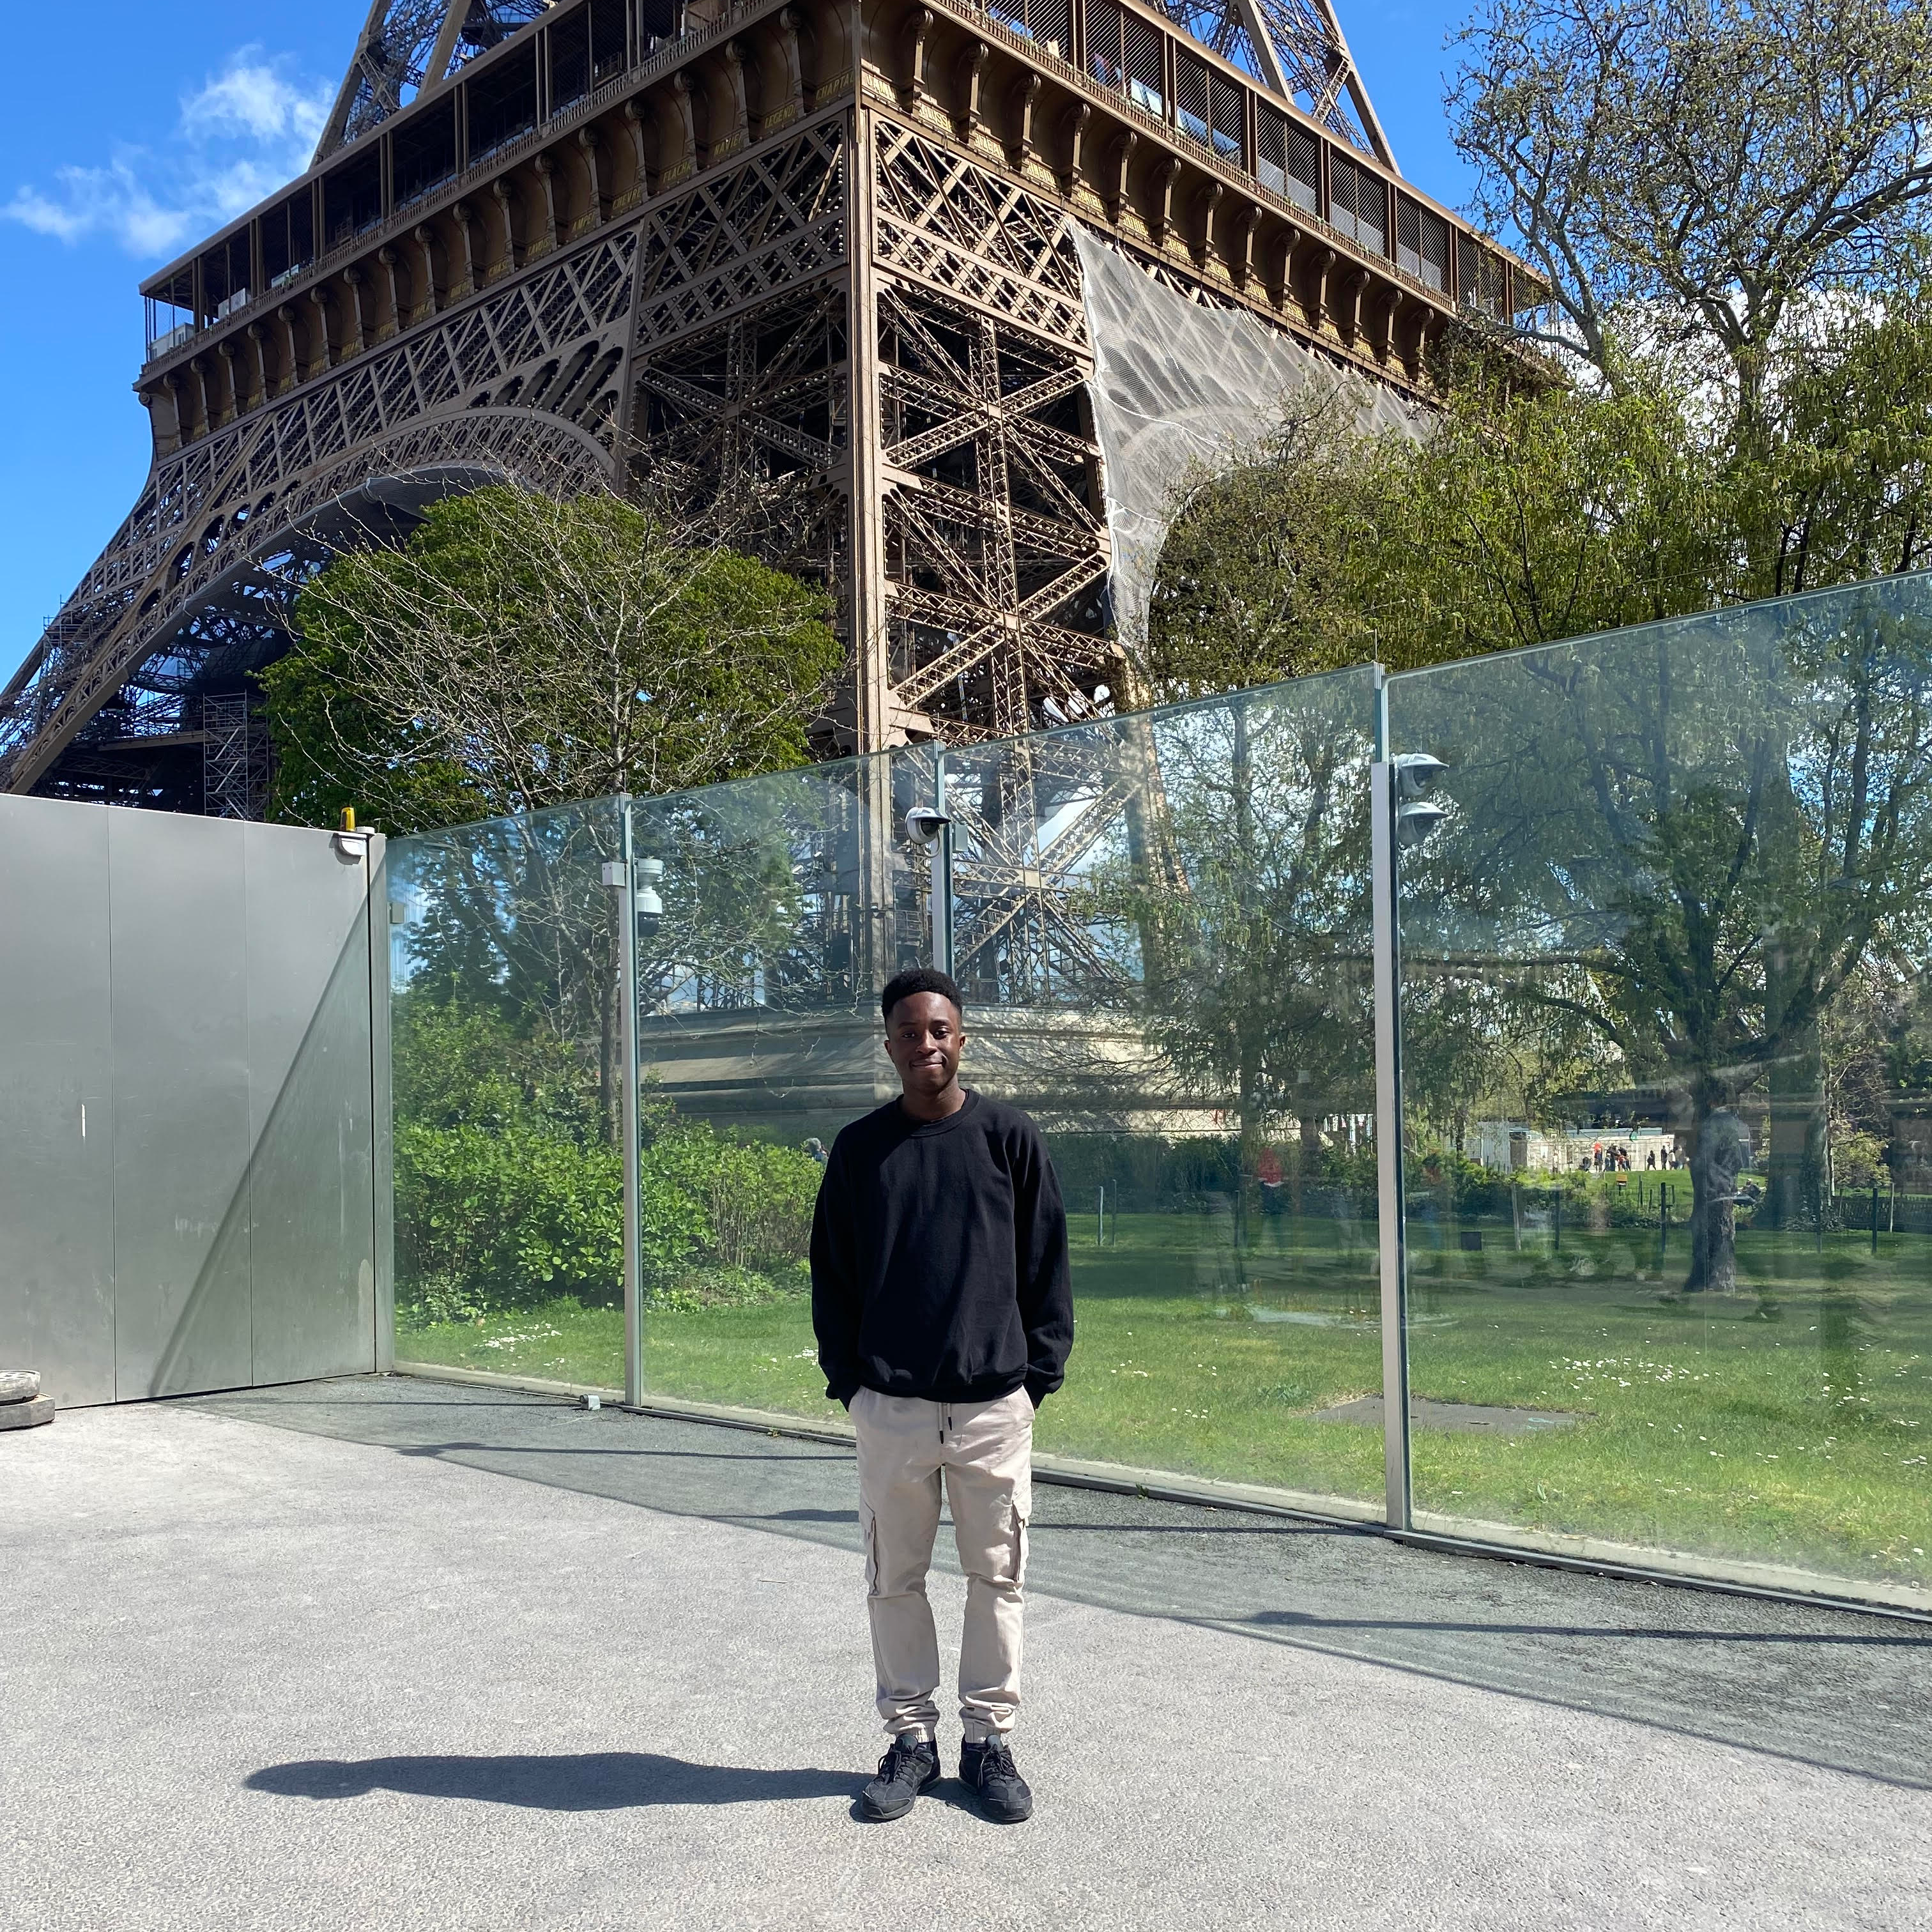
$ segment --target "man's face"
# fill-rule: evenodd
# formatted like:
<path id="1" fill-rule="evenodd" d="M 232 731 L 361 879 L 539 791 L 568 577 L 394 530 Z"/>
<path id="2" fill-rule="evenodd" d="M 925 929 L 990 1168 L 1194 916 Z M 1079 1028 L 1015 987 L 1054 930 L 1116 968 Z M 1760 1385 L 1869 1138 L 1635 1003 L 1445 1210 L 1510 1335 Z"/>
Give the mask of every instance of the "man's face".
<path id="1" fill-rule="evenodd" d="M 942 1092 L 956 1077 L 965 1035 L 959 1011 L 943 994 L 920 992 L 896 1001 L 886 1023 L 886 1048 L 907 1094 L 930 1096 Z"/>

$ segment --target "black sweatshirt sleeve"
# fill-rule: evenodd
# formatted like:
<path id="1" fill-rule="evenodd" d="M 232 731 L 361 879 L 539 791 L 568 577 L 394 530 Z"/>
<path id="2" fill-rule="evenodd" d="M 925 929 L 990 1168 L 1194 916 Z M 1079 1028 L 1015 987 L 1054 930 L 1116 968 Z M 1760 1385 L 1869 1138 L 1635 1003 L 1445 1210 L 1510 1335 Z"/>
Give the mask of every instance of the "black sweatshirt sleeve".
<path id="1" fill-rule="evenodd" d="M 810 1248 L 813 1322 L 828 1397 L 848 1406 L 860 1387 L 858 1342 L 862 1306 L 849 1187 L 845 1165 L 836 1142 L 817 1197 Z"/>
<path id="2" fill-rule="evenodd" d="M 1025 1135 L 1023 1157 L 1015 1173 L 1016 1264 L 1020 1308 L 1028 1345 L 1028 1360 L 1024 1386 L 1035 1408 L 1062 1385 L 1074 1330 L 1067 1226 L 1057 1175 L 1036 1130 Z"/>

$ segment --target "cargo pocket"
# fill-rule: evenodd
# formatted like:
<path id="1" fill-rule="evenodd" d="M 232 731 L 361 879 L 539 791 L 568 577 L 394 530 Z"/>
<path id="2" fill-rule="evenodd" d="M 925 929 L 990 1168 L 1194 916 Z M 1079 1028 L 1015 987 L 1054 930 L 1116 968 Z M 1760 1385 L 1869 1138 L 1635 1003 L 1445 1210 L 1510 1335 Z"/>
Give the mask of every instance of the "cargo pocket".
<path id="1" fill-rule="evenodd" d="M 1024 1584 L 1028 1543 L 1028 1516 L 1016 1499 L 1012 1508 L 1012 1580 L 1016 1586 Z"/>
<path id="2" fill-rule="evenodd" d="M 865 1553 L 865 1576 L 868 1597 L 878 1594 L 878 1572 L 876 1519 L 873 1511 L 862 1502 L 860 1509 Z"/>

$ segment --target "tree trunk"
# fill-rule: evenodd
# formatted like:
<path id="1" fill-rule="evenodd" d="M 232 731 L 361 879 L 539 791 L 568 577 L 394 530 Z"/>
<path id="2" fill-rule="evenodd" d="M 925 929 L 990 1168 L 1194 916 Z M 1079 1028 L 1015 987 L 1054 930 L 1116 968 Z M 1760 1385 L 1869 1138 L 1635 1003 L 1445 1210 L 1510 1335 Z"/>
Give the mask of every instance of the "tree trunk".
<path id="1" fill-rule="evenodd" d="M 1249 1282 L 1250 1211 L 1262 1136 L 1260 1014 L 1250 1012 L 1237 1022 L 1238 1095 L 1239 1128 L 1234 1202 L 1234 1271 L 1236 1281 L 1244 1292 Z M 1252 800 L 1252 759 L 1246 706 L 1238 698 L 1235 700 L 1231 777 L 1239 877 L 1239 926 L 1243 958 L 1251 961 L 1254 953 L 1256 881 L 1258 868 Z"/>
<path id="2" fill-rule="evenodd" d="M 1821 1026 L 1815 1017 L 1798 1024 L 1779 1027 L 1785 1044 L 1768 1067 L 1770 1120 L 1766 1197 L 1760 1213 L 1766 1226 L 1780 1229 L 1801 1226 L 1820 1200 L 1825 1170 L 1826 1126 Z M 1800 934 L 1786 932 L 1776 936 L 1766 949 L 1767 1016 L 1771 1024 L 1806 992 L 1800 961 L 1810 955 Z"/>
<path id="3" fill-rule="evenodd" d="M 1300 1152 L 1294 1168 L 1292 1206 L 1298 1222 L 1304 1212 L 1303 1192 L 1308 1177 L 1315 1172 L 1321 1150 L 1319 1117 L 1305 1114 L 1298 1117 Z"/>
<path id="4" fill-rule="evenodd" d="M 1264 1144 L 1265 1125 L 1259 1096 L 1260 1076 L 1251 1057 L 1244 1052 L 1240 1071 L 1239 1125 L 1234 1216 L 1235 1280 L 1244 1290 L 1249 1281 L 1249 1254 L 1252 1238 L 1252 1215 L 1258 1187 L 1258 1157 Z"/>
<path id="5" fill-rule="evenodd" d="M 1684 1292 L 1732 1293 L 1736 1291 L 1735 1203 L 1737 1178 L 1744 1162 L 1742 1126 L 1717 1096 L 1699 1096 L 1689 1158 L 1694 1196 L 1690 1223 L 1691 1257 Z"/>

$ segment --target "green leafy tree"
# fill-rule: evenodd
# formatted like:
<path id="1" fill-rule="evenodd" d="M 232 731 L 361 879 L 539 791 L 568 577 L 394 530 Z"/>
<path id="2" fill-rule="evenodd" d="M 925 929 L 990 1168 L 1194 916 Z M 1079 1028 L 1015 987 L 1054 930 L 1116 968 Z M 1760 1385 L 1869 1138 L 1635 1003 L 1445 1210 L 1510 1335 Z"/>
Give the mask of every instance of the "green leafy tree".
<path id="1" fill-rule="evenodd" d="M 1524 394 L 1474 366 L 1427 439 L 1311 437 L 1298 423 L 1227 475 L 1198 488 L 1181 508 L 1163 554 L 1150 609 L 1148 674 L 1159 696 L 1176 698 L 1376 658 L 1395 670 L 1546 641 L 1706 607 L 1737 595 L 1730 494 L 1679 406 L 1661 390 L 1603 399 L 1562 388 Z"/>
<path id="2" fill-rule="evenodd" d="M 1296 1187 L 1319 1153 L 1322 1118 L 1372 1107 L 1372 1025 L 1370 1001 L 1367 790 L 1372 694 L 1360 675 L 1249 698 L 1155 722 L 1150 749 L 1159 772 L 1160 822 L 1144 848 L 1101 868 L 1093 889 L 1094 911 L 1138 936 L 1140 970 L 1118 992 L 1178 1093 L 1215 1104 L 1234 1130 L 1234 1266 L 1245 1268 L 1261 1155 L 1273 1132 L 1285 1129 L 1297 1144 Z"/>
<path id="3" fill-rule="evenodd" d="M 1781 595 L 1924 568 L 1932 561 L 1932 297 L 1922 250 L 1912 259 L 1912 274 L 1876 302 L 1840 305 L 1816 317 L 1802 348 L 1791 357 L 1778 394 L 1769 457 L 1760 464 L 1732 463 L 1740 514 L 1754 531 L 1749 547 L 1760 563 L 1748 587 L 1753 595 Z"/>
<path id="4" fill-rule="evenodd" d="M 1152 594 L 1143 670 L 1157 698 L 1175 701 L 1344 667 L 1375 656 L 1378 643 L 1373 606 L 1363 596 L 1373 584 L 1390 496 L 1390 467 L 1400 460 L 1392 446 L 1360 439 L 1324 402 L 1288 407 L 1278 427 L 1222 474 L 1182 483 Z"/>
<path id="5" fill-rule="evenodd" d="M 620 818 L 608 794 L 674 789 L 798 764 L 808 757 L 807 730 L 839 658 L 824 596 L 659 514 L 604 493 L 562 502 L 500 487 L 436 504 L 406 546 L 344 554 L 302 593 L 296 646 L 263 675 L 276 750 L 278 815 L 331 824 L 345 806 L 391 832 L 427 832 L 458 822 L 490 820 L 459 838 L 418 840 L 394 884 L 415 912 L 400 940 L 409 984 L 532 1029 L 556 1052 L 594 1041 L 590 1060 L 607 1138 L 616 1133 L 618 1008 L 613 901 L 601 884 L 601 864 L 621 849 Z M 665 930 L 689 957 L 760 928 L 757 910 L 772 899 L 764 871 L 748 886 L 743 866 L 721 867 L 707 884 L 710 924 L 682 903 Z"/>
<path id="6" fill-rule="evenodd" d="M 668 791 L 801 763 L 810 755 L 806 734 L 840 659 L 825 594 L 608 491 L 564 501 L 499 486 L 439 502 L 403 548 L 358 549 L 340 556 L 297 600 L 296 647 L 262 674 L 276 761 L 274 814 L 301 823 L 332 823 L 345 805 L 389 830 L 406 832 L 616 793 Z"/>
<path id="7" fill-rule="evenodd" d="M 1399 712 L 1398 728 L 1423 734 L 1448 761 L 1450 822 L 1412 866 L 1405 910 L 1405 952 L 1474 985 L 1504 988 L 1532 1032 L 1540 1011 L 1600 1037 L 1627 1082 L 1648 1090 L 1689 1140 L 1693 1193 L 1690 1290 L 1733 1287 L 1735 1182 L 1744 1156 L 1738 1106 L 1747 1094 L 1768 1092 L 1774 1219 L 1782 1172 L 1791 1200 L 1816 1212 L 1826 1119 L 1816 1058 L 1821 1018 L 1858 980 L 1878 944 L 1922 945 L 1924 896 L 1932 887 L 1932 622 L 1911 588 L 1876 585 L 1857 598 L 1748 612 L 1438 674 Z"/>
<path id="8" fill-rule="evenodd" d="M 1932 290 L 1913 283 L 1880 308 L 1849 308 L 1823 321 L 1783 372 L 1769 446 L 1741 451 L 1695 390 L 1673 386 L 1660 369 L 1616 394 L 1508 388 L 1484 364 L 1471 364 L 1428 438 L 1337 439 L 1298 421 L 1225 476 L 1195 486 L 1178 511 L 1150 600 L 1146 672 L 1157 697 L 1186 698 L 1374 658 L 1402 670 L 1919 568 L 1932 560 Z"/>

